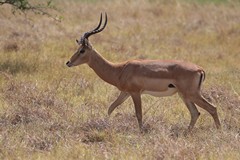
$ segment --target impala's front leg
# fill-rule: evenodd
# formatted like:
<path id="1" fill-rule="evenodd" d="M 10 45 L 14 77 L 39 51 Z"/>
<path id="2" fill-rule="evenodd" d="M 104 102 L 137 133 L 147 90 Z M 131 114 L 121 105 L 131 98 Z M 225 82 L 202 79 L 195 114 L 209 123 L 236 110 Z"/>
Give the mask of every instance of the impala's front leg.
<path id="1" fill-rule="evenodd" d="M 141 97 L 140 93 L 131 93 L 131 96 L 133 100 L 135 108 L 136 115 L 140 129 L 141 131 L 143 126 L 142 121 L 142 110 L 141 101 Z"/>
<path id="2" fill-rule="evenodd" d="M 108 110 L 108 114 L 110 117 L 110 115 L 114 110 L 115 108 L 121 104 L 130 96 L 129 93 L 125 92 L 121 92 L 117 99 L 112 103 Z"/>

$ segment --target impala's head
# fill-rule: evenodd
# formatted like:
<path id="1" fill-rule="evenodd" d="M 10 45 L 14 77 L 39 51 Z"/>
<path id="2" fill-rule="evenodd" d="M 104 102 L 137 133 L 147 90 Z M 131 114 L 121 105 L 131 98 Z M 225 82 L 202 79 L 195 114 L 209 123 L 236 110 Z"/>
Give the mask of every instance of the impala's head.
<path id="1" fill-rule="evenodd" d="M 80 65 L 86 63 L 88 63 L 92 52 L 93 50 L 91 45 L 88 39 L 91 35 L 101 32 L 106 26 L 107 22 L 107 15 L 105 12 L 105 21 L 103 26 L 101 29 L 100 27 L 102 23 L 102 15 L 101 13 L 100 20 L 100 21 L 97 27 L 94 29 L 88 32 L 84 33 L 80 40 L 76 40 L 76 41 L 79 46 L 78 50 L 77 50 L 66 64 L 69 67 Z"/>

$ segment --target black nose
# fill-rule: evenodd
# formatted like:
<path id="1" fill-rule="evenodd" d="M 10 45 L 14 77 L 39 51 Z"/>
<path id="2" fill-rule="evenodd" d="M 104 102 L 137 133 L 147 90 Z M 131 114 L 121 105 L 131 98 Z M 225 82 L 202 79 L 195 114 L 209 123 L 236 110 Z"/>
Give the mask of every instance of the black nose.
<path id="1" fill-rule="evenodd" d="M 70 62 L 69 60 L 66 64 L 69 68 L 70 66 L 70 64 L 69 66 Z"/>

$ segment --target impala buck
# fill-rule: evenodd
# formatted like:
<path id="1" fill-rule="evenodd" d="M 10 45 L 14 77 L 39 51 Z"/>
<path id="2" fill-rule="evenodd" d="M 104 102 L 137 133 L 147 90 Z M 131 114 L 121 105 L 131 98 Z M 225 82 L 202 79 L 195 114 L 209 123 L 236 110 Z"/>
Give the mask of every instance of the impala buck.
<path id="1" fill-rule="evenodd" d="M 116 64 L 108 61 L 94 49 L 88 38 L 93 35 L 102 31 L 106 27 L 107 21 L 107 15 L 105 12 L 105 21 L 102 27 L 102 13 L 101 15 L 99 24 L 96 28 L 88 32 L 84 33 L 80 40 L 76 40 L 79 46 L 78 50 L 77 50 L 66 64 L 69 67 L 71 67 L 83 64 L 88 64 L 90 68 L 92 68 L 99 77 L 108 83 L 117 87 L 121 92 L 117 99 L 112 103 L 108 110 L 108 116 L 112 113 L 116 107 L 123 103 L 128 97 L 132 98 L 134 104 L 136 115 L 140 129 L 143 127 L 142 118 L 142 113 L 141 94 L 148 94 L 159 97 L 167 96 L 171 96 L 177 92 L 183 100 L 191 115 L 191 120 L 187 130 L 191 131 L 194 126 L 200 114 L 196 106 L 197 105 L 209 112 L 213 119 L 217 128 L 220 128 L 220 123 L 216 108 L 201 96 L 200 89 L 205 77 L 205 73 L 203 69 L 195 64 L 174 60 L 131 60 Z"/>

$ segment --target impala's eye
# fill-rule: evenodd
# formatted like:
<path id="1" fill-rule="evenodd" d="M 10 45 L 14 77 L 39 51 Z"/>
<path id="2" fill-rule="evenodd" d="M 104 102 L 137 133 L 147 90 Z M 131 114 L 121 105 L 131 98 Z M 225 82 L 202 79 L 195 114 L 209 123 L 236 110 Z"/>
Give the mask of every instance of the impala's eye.
<path id="1" fill-rule="evenodd" d="M 81 54 L 85 52 L 84 48 L 83 50 L 82 48 L 80 51 Z"/>

